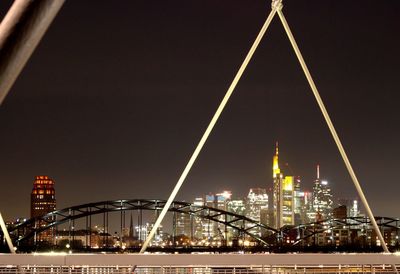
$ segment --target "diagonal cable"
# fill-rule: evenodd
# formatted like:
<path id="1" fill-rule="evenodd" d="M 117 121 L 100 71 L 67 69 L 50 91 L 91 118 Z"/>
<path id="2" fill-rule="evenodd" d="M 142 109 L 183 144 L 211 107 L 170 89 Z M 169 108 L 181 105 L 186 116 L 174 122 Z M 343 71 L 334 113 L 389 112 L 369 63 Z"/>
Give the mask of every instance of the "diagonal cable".
<path id="1" fill-rule="evenodd" d="M 311 75 L 305 62 L 300 51 L 293 35 L 284 16 L 282 11 L 278 9 L 278 14 L 279 16 L 297 57 L 308 81 L 312 91 L 319 106 L 334 140 L 342 157 L 347 169 L 365 207 L 368 215 L 379 238 L 383 245 L 385 252 L 389 252 L 385 243 L 382 235 L 378 227 L 374 217 L 363 192 L 360 184 L 357 178 L 350 162 L 338 135 L 327 111 L 324 104 Z"/>
<path id="2" fill-rule="evenodd" d="M 0 212 L 0 228 L 3 232 L 3 236 L 5 239 L 9 248 L 10 252 L 13 254 L 15 254 L 15 250 L 11 239 L 5 223 L 3 218 Z"/>
<path id="3" fill-rule="evenodd" d="M 357 191 L 361 199 L 377 235 L 385 252 L 390 253 L 384 239 L 382 234 L 377 224 L 371 209 L 370 208 L 357 177 L 348 158 L 343 146 L 332 122 L 329 115 L 316 86 L 305 62 L 299 49 L 294 37 L 292 33 L 281 9 L 282 5 L 277 11 L 277 12 L 296 55 L 306 77 L 312 91 L 319 106 L 338 149 L 342 157 L 346 167 L 354 184 Z"/>
<path id="4" fill-rule="evenodd" d="M 276 7 L 273 7 L 258 35 L 237 73 L 225 95 L 217 110 L 208 126 L 196 148 L 181 175 L 177 183 L 160 214 L 153 227 L 146 239 L 140 251 L 142 254 L 147 248 L 147 247 L 154 236 L 157 230 L 179 190 L 186 178 L 192 167 L 203 147 L 216 123 L 227 103 L 235 88 L 246 68 L 258 46 L 263 37 L 277 10 Z"/>

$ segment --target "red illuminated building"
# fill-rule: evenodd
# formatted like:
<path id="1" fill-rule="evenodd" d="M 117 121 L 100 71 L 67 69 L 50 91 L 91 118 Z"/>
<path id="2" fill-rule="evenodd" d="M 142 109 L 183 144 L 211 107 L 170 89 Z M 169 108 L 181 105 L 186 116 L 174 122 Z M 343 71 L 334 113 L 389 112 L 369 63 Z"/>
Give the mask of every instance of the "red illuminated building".
<path id="1" fill-rule="evenodd" d="M 47 176 L 36 176 L 35 178 L 33 187 L 31 195 L 31 218 L 36 217 L 42 216 L 46 214 L 55 210 L 56 206 L 55 192 L 54 185 L 54 181 Z M 36 237 L 35 241 L 41 241 L 52 242 L 52 237 L 53 231 L 51 229 L 42 233 Z M 34 225 L 39 226 L 43 226 L 49 223 L 45 222 L 39 222 Z"/>

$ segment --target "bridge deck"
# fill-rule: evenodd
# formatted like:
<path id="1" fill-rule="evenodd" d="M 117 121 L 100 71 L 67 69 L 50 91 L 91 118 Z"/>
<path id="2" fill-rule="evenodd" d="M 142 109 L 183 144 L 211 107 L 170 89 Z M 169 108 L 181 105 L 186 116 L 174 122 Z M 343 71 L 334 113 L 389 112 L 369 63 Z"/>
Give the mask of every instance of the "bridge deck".
<path id="1" fill-rule="evenodd" d="M 124 273 L 149 274 L 251 274 L 284 273 L 394 273 L 391 266 L 395 265 L 400 269 L 400 254 L 173 254 L 64 254 L 49 253 L 45 254 L 0 254 L 0 273 Z"/>

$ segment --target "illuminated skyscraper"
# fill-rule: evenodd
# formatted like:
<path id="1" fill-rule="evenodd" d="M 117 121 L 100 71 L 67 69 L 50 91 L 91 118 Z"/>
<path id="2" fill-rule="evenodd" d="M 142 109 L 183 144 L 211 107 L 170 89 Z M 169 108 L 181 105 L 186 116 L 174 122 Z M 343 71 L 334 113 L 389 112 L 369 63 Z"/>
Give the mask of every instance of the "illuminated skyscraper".
<path id="1" fill-rule="evenodd" d="M 282 210 L 280 214 L 281 216 L 281 226 L 288 225 L 294 225 L 294 177 L 292 176 L 286 176 L 284 179 L 282 189 L 281 188 L 282 196 Z"/>
<path id="2" fill-rule="evenodd" d="M 242 199 L 235 199 L 227 202 L 227 211 L 236 214 L 245 216 L 246 212 L 246 204 L 244 200 Z M 225 239 L 232 239 L 232 237 L 239 237 L 239 235 L 237 231 L 231 227 L 227 227 L 227 238 Z M 227 221 L 229 222 L 235 220 L 236 218 L 228 215 L 227 217 Z"/>
<path id="3" fill-rule="evenodd" d="M 281 210 L 282 206 L 281 202 L 282 198 L 281 191 L 283 178 L 283 174 L 281 174 L 279 166 L 279 157 L 278 143 L 277 141 L 275 150 L 275 154 L 273 157 L 273 164 L 272 168 L 273 172 L 273 213 L 274 227 L 278 229 L 281 227 Z"/>
<path id="4" fill-rule="evenodd" d="M 308 223 L 315 220 L 315 212 L 313 208 L 313 194 L 314 193 L 306 191 L 308 192 L 304 192 L 304 208 L 303 206 L 304 214 L 305 214 L 304 219 L 302 222 L 303 223 Z"/>
<path id="5" fill-rule="evenodd" d="M 179 237 L 180 236 L 184 235 L 188 237 L 193 237 L 193 222 L 192 215 L 187 214 L 183 213 L 174 213 L 175 231 L 175 236 Z"/>
<path id="6" fill-rule="evenodd" d="M 313 191 L 313 207 L 316 214 L 315 220 L 319 220 L 328 219 L 332 216 L 333 203 L 331 191 L 328 181 L 324 180 L 320 180 L 319 165 L 317 165 L 317 178 L 314 182 Z"/>
<path id="7" fill-rule="evenodd" d="M 196 239 L 206 239 L 208 235 L 209 228 L 208 226 L 209 222 L 203 221 L 203 219 L 201 217 L 195 216 L 193 226 L 194 226 L 193 230 L 194 236 Z M 204 197 L 198 197 L 194 200 L 193 204 L 196 208 L 196 206 L 200 207 L 204 206 L 205 202 L 203 201 L 205 200 Z"/>
<path id="8" fill-rule="evenodd" d="M 274 227 L 278 229 L 285 225 L 294 225 L 294 178 L 291 176 L 284 176 L 279 167 L 279 157 L 278 143 L 276 143 L 276 149 L 275 154 L 273 157 L 273 207 L 274 223 Z"/>
<path id="9" fill-rule="evenodd" d="M 55 210 L 56 206 L 55 192 L 54 185 L 54 181 L 47 176 L 35 176 L 34 184 L 31 195 L 31 218 L 41 216 L 46 214 Z"/>
<path id="10" fill-rule="evenodd" d="M 305 194 L 301 189 L 301 181 L 300 176 L 296 176 L 295 178 L 294 176 L 294 186 L 293 199 L 293 203 L 294 219 L 295 217 L 294 224 L 296 225 L 300 225 L 298 224 L 304 223 L 305 217 L 305 212 L 304 208 L 305 202 Z"/>
<path id="11" fill-rule="evenodd" d="M 230 212 L 241 215 L 245 215 L 245 209 L 246 211 L 245 202 L 241 199 L 234 199 L 236 200 L 232 200 L 228 201 L 227 206 L 227 211 Z"/>
<path id="12" fill-rule="evenodd" d="M 34 182 L 33 188 L 31 194 L 31 218 L 45 215 L 46 214 L 55 210 L 56 206 L 55 192 L 54 185 L 54 181 L 47 176 L 36 176 Z M 52 237 L 53 231 L 50 229 L 36 236 L 36 241 L 41 241 L 52 242 Z M 34 225 L 38 227 L 47 225 L 47 222 L 39 222 Z"/>
<path id="13" fill-rule="evenodd" d="M 231 199 L 232 195 L 232 192 L 228 190 L 229 191 L 226 190 L 221 193 L 216 194 L 215 197 L 215 204 L 216 202 L 215 208 L 227 211 L 228 207 L 228 203 Z M 213 237 L 216 239 L 225 241 L 227 239 L 228 235 L 227 227 L 226 227 L 221 223 L 217 223 L 215 224 L 216 228 L 216 235 Z M 225 217 L 222 215 L 218 217 L 221 222 L 225 222 Z"/>
<path id="14" fill-rule="evenodd" d="M 281 172 L 280 173 L 279 162 L 279 153 L 278 142 L 276 142 L 275 153 L 275 155 L 273 157 L 273 176 L 274 180 L 280 176 L 278 176 Z"/>
<path id="15" fill-rule="evenodd" d="M 358 201 L 357 200 L 353 200 L 353 204 L 350 210 L 350 217 L 358 217 L 360 216 L 360 212 L 358 204 Z"/>
<path id="16" fill-rule="evenodd" d="M 202 231 L 200 234 L 198 231 L 194 232 L 194 236 L 199 239 L 199 236 L 202 235 L 201 238 L 210 240 L 215 239 L 222 240 L 222 238 L 226 238 L 226 234 L 225 227 L 222 223 L 213 222 L 209 220 L 201 220 L 198 218 L 194 218 L 194 225 L 196 231 L 200 225 L 202 227 Z M 228 210 L 228 203 L 231 199 L 232 194 L 231 191 L 223 191 L 222 193 L 205 195 L 205 198 L 198 198 L 194 201 L 194 205 L 201 206 L 205 206 L 213 208 L 220 209 L 226 211 Z M 225 217 L 222 215 L 218 217 L 221 222 L 225 221 Z"/>
<path id="17" fill-rule="evenodd" d="M 263 188 L 251 188 L 247 197 L 246 208 L 246 216 L 251 219 L 264 224 L 267 224 L 268 220 L 267 218 L 268 206 L 268 199 L 267 190 Z M 261 232 L 260 228 L 255 228 L 250 231 L 261 236 Z M 253 226 L 252 224 L 248 223 L 247 226 Z"/>
<path id="18" fill-rule="evenodd" d="M 216 203 L 216 208 L 223 210 L 227 210 L 228 201 L 230 201 L 232 196 L 232 192 L 226 190 L 221 193 L 219 193 L 215 195 Z"/>

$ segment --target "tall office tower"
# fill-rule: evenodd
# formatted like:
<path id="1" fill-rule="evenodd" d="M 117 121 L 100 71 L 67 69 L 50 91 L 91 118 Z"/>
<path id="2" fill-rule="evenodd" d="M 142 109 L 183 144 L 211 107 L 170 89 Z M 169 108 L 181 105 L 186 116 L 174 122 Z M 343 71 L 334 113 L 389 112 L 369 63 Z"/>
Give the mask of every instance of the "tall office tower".
<path id="1" fill-rule="evenodd" d="M 308 223 L 314 221 L 316 216 L 315 212 L 313 208 L 313 193 L 311 192 L 306 191 L 305 193 L 304 191 L 304 209 L 303 209 L 305 213 L 305 221 L 304 219 L 303 223 Z"/>
<path id="2" fill-rule="evenodd" d="M 332 198 L 331 190 L 327 181 L 320 179 L 319 165 L 317 165 L 317 177 L 314 182 L 313 191 L 313 207 L 316 214 L 315 220 L 322 220 L 331 218 L 332 214 L 333 201 Z"/>
<path id="3" fill-rule="evenodd" d="M 31 194 L 31 218 L 41 216 L 46 214 L 55 210 L 56 204 L 54 184 L 54 181 L 47 176 L 36 176 L 34 182 L 33 188 Z"/>
<path id="4" fill-rule="evenodd" d="M 55 210 L 56 206 L 55 192 L 54 185 L 54 181 L 47 176 L 36 176 L 34 182 L 33 188 L 31 194 L 31 218 L 36 217 L 42 216 L 46 214 Z M 49 229 L 37 235 L 35 241 L 38 242 L 47 242 L 51 243 L 53 240 L 53 230 Z M 35 227 L 40 227 L 44 226 L 48 224 L 46 221 L 42 221 L 35 223 Z M 52 221 L 51 219 L 47 221 Z"/>
<path id="5" fill-rule="evenodd" d="M 283 175 L 280 170 L 279 165 L 279 155 L 278 142 L 276 142 L 275 153 L 273 157 L 273 195 L 273 218 L 274 222 L 272 226 L 278 229 L 282 226 L 281 222 L 282 200 L 282 195 L 281 191 L 283 180 Z"/>
<path id="6" fill-rule="evenodd" d="M 358 204 L 358 201 L 357 200 L 353 200 L 353 203 L 351 208 L 350 209 L 349 216 L 352 217 L 358 217 L 360 216 L 360 212 Z"/>
<path id="7" fill-rule="evenodd" d="M 199 217 L 195 216 L 193 222 L 193 236 L 198 240 L 202 240 L 207 238 L 208 226 L 208 222 L 203 220 L 201 217 Z M 193 207 L 203 207 L 204 205 L 204 197 L 198 197 L 194 199 L 193 203 Z"/>
<path id="8" fill-rule="evenodd" d="M 245 215 L 246 206 L 244 200 L 240 199 L 234 199 L 236 200 L 232 200 L 228 201 L 227 206 L 227 211 L 233 213 L 240 215 Z"/>
<path id="9" fill-rule="evenodd" d="M 300 176 L 296 176 L 295 178 L 294 176 L 294 183 L 293 202 L 294 220 L 294 224 L 297 225 L 301 224 L 305 220 L 304 201 L 304 192 L 301 191 L 301 181 Z"/>
<path id="10" fill-rule="evenodd" d="M 202 230 L 203 238 L 206 239 L 210 240 L 214 238 L 217 233 L 216 225 L 212 221 L 208 220 L 203 220 L 202 223 Z M 215 208 L 215 195 L 211 194 L 205 195 L 204 202 L 204 206 Z"/>
<path id="11" fill-rule="evenodd" d="M 294 178 L 291 176 L 284 176 L 279 167 L 279 157 L 278 143 L 276 143 L 276 149 L 275 154 L 273 157 L 273 204 L 274 226 L 277 229 L 281 228 L 282 226 L 294 224 Z"/>
<path id="12" fill-rule="evenodd" d="M 226 190 L 221 193 L 216 194 L 215 197 L 216 208 L 222 210 L 227 211 L 228 207 L 228 203 L 231 199 L 232 195 L 232 192 L 228 190 L 229 191 Z M 214 238 L 218 240 L 226 241 L 228 237 L 228 227 L 227 227 L 221 223 L 215 223 L 214 221 L 214 223 L 216 227 L 216 234 Z M 221 222 L 225 222 L 225 216 L 222 215 L 218 217 Z"/>
<path id="13" fill-rule="evenodd" d="M 281 216 L 281 224 L 282 226 L 289 225 L 294 225 L 294 177 L 292 176 L 285 176 L 282 187 L 281 191 L 282 195 L 282 210 L 280 214 Z"/>
<path id="14" fill-rule="evenodd" d="M 216 194 L 215 197 L 216 201 L 216 205 L 215 207 L 222 210 L 227 210 L 228 201 L 230 201 L 232 196 L 232 192 L 226 190 L 221 193 Z"/>
<path id="15" fill-rule="evenodd" d="M 208 232 L 207 226 L 207 222 L 205 221 L 200 217 L 195 216 L 193 222 L 193 230 L 194 238 L 198 239 L 199 240 L 206 239 L 207 237 L 207 230 Z M 193 207 L 203 207 L 205 203 L 204 202 L 205 199 L 202 197 L 196 197 L 193 203 Z"/>
<path id="16" fill-rule="evenodd" d="M 268 199 L 267 190 L 263 188 L 251 188 L 249 191 L 246 202 L 246 217 L 258 222 L 266 224 L 268 222 L 266 213 L 268 212 Z M 253 228 L 255 229 L 251 229 L 251 232 L 261 236 L 262 231 L 258 228 Z M 249 226 L 254 226 L 251 224 L 246 224 Z M 260 217 L 264 217 L 263 219 Z"/>
<path id="17" fill-rule="evenodd" d="M 190 237 L 194 236 L 193 233 L 192 229 L 193 225 L 191 215 L 183 213 L 174 213 L 175 229 L 175 236 L 186 235 L 184 236 Z"/>
<path id="18" fill-rule="evenodd" d="M 135 226 L 134 231 L 134 237 L 138 239 L 139 241 L 143 242 L 147 237 L 152 229 L 154 225 L 154 223 L 148 223 L 144 224 Z M 151 241 L 151 245 L 159 245 L 162 243 L 164 236 L 163 227 L 164 226 L 160 225 L 156 232 L 156 233 Z"/>
<path id="19" fill-rule="evenodd" d="M 232 200 L 227 201 L 227 211 L 236 214 L 245 216 L 246 212 L 246 205 L 244 200 L 242 199 L 236 199 Z M 232 227 L 228 227 L 227 230 L 227 239 L 232 239 L 232 237 L 238 238 L 240 236 L 237 230 L 233 229 Z M 235 220 L 237 218 L 228 215 L 227 217 L 227 221 L 230 222 Z"/>
<path id="20" fill-rule="evenodd" d="M 204 202 L 204 206 L 223 210 L 227 211 L 227 207 L 228 203 L 231 199 L 232 194 L 231 191 L 226 191 L 216 194 L 209 194 L 205 196 Z M 208 220 L 203 220 L 203 238 L 212 239 L 216 239 L 221 240 L 226 238 L 226 232 L 225 227 L 222 223 L 212 222 Z M 224 214 L 218 217 L 223 222 L 224 220 Z"/>

